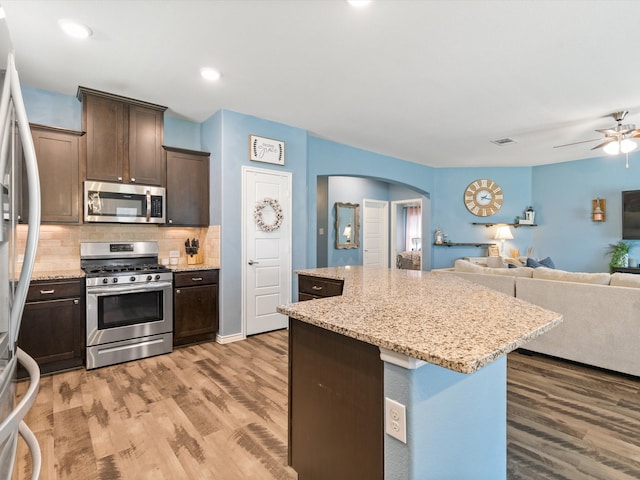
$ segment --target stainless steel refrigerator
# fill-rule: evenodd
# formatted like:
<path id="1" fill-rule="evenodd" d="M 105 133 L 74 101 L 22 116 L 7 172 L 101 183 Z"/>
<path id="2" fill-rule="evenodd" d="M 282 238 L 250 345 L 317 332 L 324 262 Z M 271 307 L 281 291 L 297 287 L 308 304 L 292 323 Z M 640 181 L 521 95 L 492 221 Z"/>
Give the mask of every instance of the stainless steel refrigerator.
<path id="1" fill-rule="evenodd" d="M 37 363 L 16 345 L 26 296 L 33 268 L 38 240 L 40 219 L 40 189 L 35 151 L 26 114 L 7 24 L 0 5 L 0 74 L 2 82 L 2 95 L 0 101 L 0 186 L 2 220 L 0 228 L 0 480 L 9 480 L 13 473 L 19 434 L 23 437 L 31 452 L 32 464 L 32 478 L 39 478 L 41 458 L 40 450 L 36 438 L 23 421 L 24 417 L 36 398 L 40 374 Z M 18 251 L 16 240 L 16 226 L 23 194 L 28 195 L 29 203 L 28 217 L 29 221 L 26 245 L 23 251 Z M 19 362 L 29 371 L 29 387 L 17 402 L 16 395 L 16 373 Z M 19 273 L 16 258 L 23 253 L 24 259 Z M 26 182 L 21 179 L 24 171 L 26 176 Z"/>

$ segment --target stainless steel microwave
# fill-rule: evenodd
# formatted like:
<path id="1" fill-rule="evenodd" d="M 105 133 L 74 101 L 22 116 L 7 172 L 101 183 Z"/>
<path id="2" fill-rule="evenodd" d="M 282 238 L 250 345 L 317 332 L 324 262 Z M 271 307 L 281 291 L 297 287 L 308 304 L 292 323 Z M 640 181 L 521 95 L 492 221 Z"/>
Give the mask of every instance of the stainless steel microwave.
<path id="1" fill-rule="evenodd" d="M 112 183 L 93 181 L 84 181 L 84 222 L 165 224 L 166 192 L 164 187 Z"/>

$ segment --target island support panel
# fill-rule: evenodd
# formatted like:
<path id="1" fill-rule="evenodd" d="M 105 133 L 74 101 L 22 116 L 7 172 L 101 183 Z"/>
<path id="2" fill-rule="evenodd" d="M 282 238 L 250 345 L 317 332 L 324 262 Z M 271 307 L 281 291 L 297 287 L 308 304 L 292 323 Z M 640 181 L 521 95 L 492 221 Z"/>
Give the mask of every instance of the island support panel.
<path id="1" fill-rule="evenodd" d="M 410 369 L 384 362 L 384 396 L 406 405 L 407 444 L 385 434 L 385 479 L 404 480 L 442 480 L 449 479 L 506 480 L 506 355 L 471 374 L 463 374 L 428 363 L 414 369 Z"/>
<path id="2" fill-rule="evenodd" d="M 377 347 L 294 319 L 290 318 L 289 341 L 289 463 L 299 476 L 299 480 L 352 480 L 357 479 L 382 480 L 384 475 L 383 458 L 384 447 L 383 430 L 383 364 Z"/>

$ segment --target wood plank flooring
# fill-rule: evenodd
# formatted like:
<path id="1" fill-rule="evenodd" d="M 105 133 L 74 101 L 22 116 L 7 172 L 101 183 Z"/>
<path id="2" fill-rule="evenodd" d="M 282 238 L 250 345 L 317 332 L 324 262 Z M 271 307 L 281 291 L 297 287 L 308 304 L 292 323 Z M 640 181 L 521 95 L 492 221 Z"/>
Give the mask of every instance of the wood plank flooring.
<path id="1" fill-rule="evenodd" d="M 42 377 L 39 396 L 26 421 L 38 437 L 43 453 L 42 480 L 65 479 L 91 480 L 192 479 L 244 480 L 297 479 L 297 474 L 287 467 L 287 330 L 250 337 L 247 341 L 224 345 L 209 343 L 177 349 L 170 354 L 90 371 L 81 370 Z M 626 377 L 543 357 L 511 353 L 508 360 L 508 479 L 640 479 L 640 379 Z M 29 479 L 31 466 L 21 441 L 14 480 Z"/>
<path id="2" fill-rule="evenodd" d="M 91 480 L 188 479 L 297 479 L 297 474 L 287 466 L 287 331 L 281 331 L 250 338 L 246 341 L 223 345 L 208 343 L 177 349 L 170 354 L 89 371 L 79 370 L 42 377 L 38 397 L 25 420 L 38 438 L 43 454 L 42 480 L 57 479 Z M 20 440 L 15 480 L 30 478 L 30 464 L 24 444 Z M 26 385 L 23 381 L 18 388 L 24 392 Z"/>
<path id="3" fill-rule="evenodd" d="M 508 358 L 507 418 L 508 422 L 507 441 L 508 479 L 640 479 L 640 379 L 611 373 L 541 356 L 529 356 L 513 352 Z"/>

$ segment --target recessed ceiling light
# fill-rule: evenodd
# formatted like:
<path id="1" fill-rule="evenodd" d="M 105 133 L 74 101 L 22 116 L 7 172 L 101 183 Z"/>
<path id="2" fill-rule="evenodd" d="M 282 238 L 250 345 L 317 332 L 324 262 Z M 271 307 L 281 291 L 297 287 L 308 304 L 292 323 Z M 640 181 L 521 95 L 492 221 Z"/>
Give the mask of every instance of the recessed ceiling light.
<path id="1" fill-rule="evenodd" d="M 370 0 L 347 0 L 348 3 L 352 6 L 356 8 L 362 8 L 367 6 L 370 4 Z"/>
<path id="2" fill-rule="evenodd" d="M 201 76 L 205 79 L 212 82 L 215 81 L 219 80 L 221 76 L 220 72 L 212 68 L 208 67 L 203 67 L 200 71 Z"/>
<path id="3" fill-rule="evenodd" d="M 93 34 L 92 30 L 87 26 L 78 22 L 72 20 L 66 19 L 60 19 L 58 23 L 61 29 L 68 35 L 74 38 L 83 39 L 87 38 Z"/>

